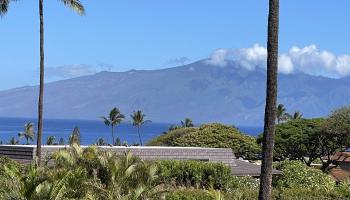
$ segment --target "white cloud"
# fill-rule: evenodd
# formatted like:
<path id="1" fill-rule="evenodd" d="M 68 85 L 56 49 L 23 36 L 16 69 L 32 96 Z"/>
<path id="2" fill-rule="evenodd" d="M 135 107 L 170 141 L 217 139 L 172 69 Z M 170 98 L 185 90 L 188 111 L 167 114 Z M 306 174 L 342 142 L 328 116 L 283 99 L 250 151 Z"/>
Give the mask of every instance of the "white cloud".
<path id="1" fill-rule="evenodd" d="M 66 65 L 54 67 L 50 67 L 46 68 L 46 73 L 49 78 L 72 78 L 82 76 L 91 75 L 96 73 L 100 71 L 107 70 L 108 72 L 111 68 L 111 66 L 109 65 L 102 65 L 94 66 L 82 64 L 77 64 L 73 65 Z"/>
<path id="2" fill-rule="evenodd" d="M 227 65 L 227 61 L 226 60 L 228 59 L 230 52 L 230 50 L 224 49 L 217 49 L 206 62 L 209 64 L 217 66 L 221 66 L 222 67 Z"/>
<path id="3" fill-rule="evenodd" d="M 279 72 L 281 73 L 288 74 L 296 72 L 302 72 L 313 75 L 319 75 L 336 78 L 348 76 L 350 75 L 350 55 L 336 55 L 331 52 L 323 50 L 319 50 L 316 45 L 311 45 L 301 48 L 295 46 L 285 53 L 280 53 L 279 62 Z M 226 66 L 228 60 L 233 60 L 241 66 L 249 70 L 253 70 L 257 67 L 266 68 L 267 51 L 265 47 L 256 44 L 249 48 L 245 48 L 232 50 L 228 49 L 222 49 L 216 50 L 206 62 L 209 64 L 219 66 Z"/>

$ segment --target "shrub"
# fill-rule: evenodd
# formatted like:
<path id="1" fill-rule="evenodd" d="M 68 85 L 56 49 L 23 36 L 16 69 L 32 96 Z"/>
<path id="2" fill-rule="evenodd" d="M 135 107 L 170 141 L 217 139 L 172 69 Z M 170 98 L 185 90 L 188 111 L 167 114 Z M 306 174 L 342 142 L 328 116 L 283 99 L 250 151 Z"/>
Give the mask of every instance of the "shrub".
<path id="1" fill-rule="evenodd" d="M 246 159 L 255 159 L 260 152 L 260 146 L 256 143 L 256 139 L 242 133 L 237 129 L 233 127 L 215 123 L 211 124 L 207 124 L 203 125 L 198 128 L 190 127 L 192 128 L 180 128 L 173 130 L 166 134 L 160 136 L 154 139 L 148 143 L 148 145 L 159 146 L 186 146 L 201 147 L 224 148 L 231 148 L 235 152 L 236 156 L 245 158 Z"/>
<path id="2" fill-rule="evenodd" d="M 183 186 L 199 188 L 209 188 L 213 187 L 215 189 L 227 189 L 229 181 L 231 177 L 231 172 L 229 168 L 223 164 L 219 163 L 213 163 L 197 161 L 191 161 L 165 160 L 162 161 L 157 161 L 159 172 L 159 176 L 158 181 L 166 183 L 171 183 L 178 186 Z"/>
<path id="3" fill-rule="evenodd" d="M 258 190 L 259 188 L 259 179 L 249 176 L 240 177 L 232 176 L 229 181 L 229 183 L 228 188 L 232 190 L 233 189 L 241 189 Z"/>
<path id="4" fill-rule="evenodd" d="M 323 190 L 328 191 L 334 189 L 335 183 L 330 176 L 324 173 L 320 170 L 310 167 L 306 166 L 306 165 L 299 161 L 284 161 L 277 164 L 276 167 L 277 169 L 282 170 L 283 174 L 277 179 L 275 183 L 277 187 L 282 188 L 301 188 L 317 190 Z"/>
<path id="5" fill-rule="evenodd" d="M 180 189 L 169 192 L 167 195 L 166 193 L 166 200 L 213 200 L 211 196 L 204 190 L 192 189 Z"/>

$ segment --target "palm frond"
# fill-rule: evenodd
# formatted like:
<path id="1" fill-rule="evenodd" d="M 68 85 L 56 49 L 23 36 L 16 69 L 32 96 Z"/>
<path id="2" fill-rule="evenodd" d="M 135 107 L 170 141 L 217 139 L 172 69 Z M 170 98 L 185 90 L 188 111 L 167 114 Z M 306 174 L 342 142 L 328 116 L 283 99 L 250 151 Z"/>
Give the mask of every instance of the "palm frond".
<path id="1" fill-rule="evenodd" d="M 81 0 L 61 0 L 64 4 L 65 5 L 68 7 L 69 7 L 75 11 L 80 15 L 84 15 L 85 13 L 85 9 L 83 5 L 80 1 Z"/>

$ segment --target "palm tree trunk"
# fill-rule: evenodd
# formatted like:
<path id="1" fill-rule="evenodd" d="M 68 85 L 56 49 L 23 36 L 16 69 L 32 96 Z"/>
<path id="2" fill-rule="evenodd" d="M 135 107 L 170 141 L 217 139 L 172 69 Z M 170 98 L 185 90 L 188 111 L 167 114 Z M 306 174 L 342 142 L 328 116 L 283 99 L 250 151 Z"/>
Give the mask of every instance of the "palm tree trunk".
<path id="1" fill-rule="evenodd" d="M 115 142 L 114 133 L 114 125 L 110 126 L 112 127 L 112 138 L 113 142 L 112 146 L 115 146 Z"/>
<path id="2" fill-rule="evenodd" d="M 138 132 L 140 143 L 141 146 L 143 146 L 141 137 L 140 132 L 140 126 L 136 126 L 138 127 Z"/>
<path id="3" fill-rule="evenodd" d="M 267 51 L 268 51 L 267 62 L 267 77 L 266 100 L 265 115 L 264 124 L 263 145 L 262 149 L 263 151 L 262 160 L 260 181 L 259 200 L 267 200 L 271 199 L 272 168 L 273 156 L 274 141 L 275 127 L 276 113 L 277 91 L 277 84 L 278 62 L 278 40 L 279 18 L 279 0 L 269 0 L 268 32 Z"/>
<path id="4" fill-rule="evenodd" d="M 38 114 L 38 127 L 37 146 L 37 150 L 36 155 L 38 159 L 38 163 L 40 166 L 41 160 L 41 150 L 42 140 L 43 120 L 43 107 L 44 77 L 44 26 L 43 5 L 43 0 L 39 0 L 39 5 L 40 25 L 40 80 L 39 93 Z"/>

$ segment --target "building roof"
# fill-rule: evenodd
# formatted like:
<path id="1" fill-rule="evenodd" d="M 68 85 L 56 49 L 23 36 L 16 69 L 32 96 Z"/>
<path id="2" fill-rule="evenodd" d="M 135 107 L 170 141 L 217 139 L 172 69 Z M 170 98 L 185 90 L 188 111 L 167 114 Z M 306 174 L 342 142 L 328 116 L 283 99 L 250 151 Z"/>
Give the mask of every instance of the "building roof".
<path id="1" fill-rule="evenodd" d="M 350 162 L 350 152 L 337 152 L 335 155 L 331 156 L 331 160 L 339 162 Z"/>
<path id="2" fill-rule="evenodd" d="M 260 176 L 261 172 L 261 165 L 256 164 L 248 162 L 248 161 L 236 159 L 235 161 L 236 165 L 231 167 L 232 175 L 237 176 L 252 176 L 257 177 L 255 176 Z M 282 172 L 278 170 L 273 169 L 273 170 L 272 174 L 277 175 L 282 174 Z"/>

